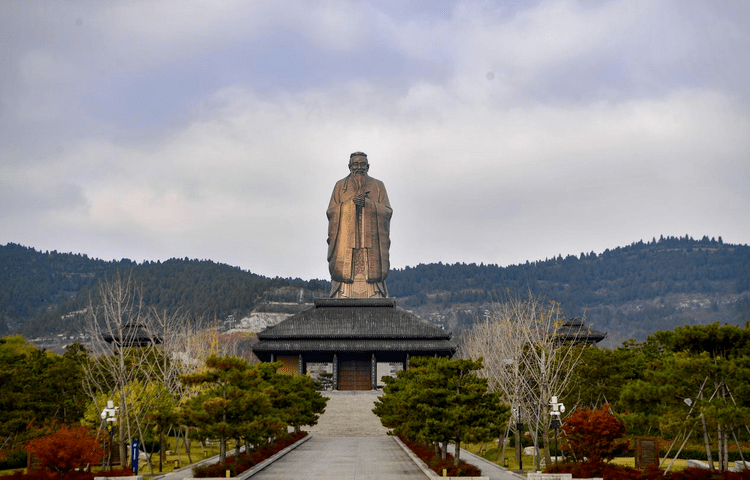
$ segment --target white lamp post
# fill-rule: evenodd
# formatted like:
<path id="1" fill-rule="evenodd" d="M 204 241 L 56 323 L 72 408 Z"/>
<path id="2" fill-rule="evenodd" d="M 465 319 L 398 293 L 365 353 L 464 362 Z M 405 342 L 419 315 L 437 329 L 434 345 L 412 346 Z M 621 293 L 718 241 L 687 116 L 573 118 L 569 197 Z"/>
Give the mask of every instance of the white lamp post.
<path id="1" fill-rule="evenodd" d="M 564 403 L 558 402 L 558 396 L 552 396 L 549 404 L 551 409 L 550 414 L 552 417 L 552 426 L 555 431 L 555 463 L 557 463 L 558 453 L 558 429 L 560 425 L 560 415 L 565 412 L 565 408 Z"/>
<path id="2" fill-rule="evenodd" d="M 111 470 L 111 457 L 113 436 L 116 429 L 117 413 L 120 407 L 115 407 L 112 400 L 108 400 L 106 408 L 102 409 L 101 416 L 102 420 L 105 424 L 105 428 L 109 435 L 109 453 L 106 464 L 107 470 Z M 105 463 L 103 460 L 102 464 L 102 468 L 105 469 Z"/>

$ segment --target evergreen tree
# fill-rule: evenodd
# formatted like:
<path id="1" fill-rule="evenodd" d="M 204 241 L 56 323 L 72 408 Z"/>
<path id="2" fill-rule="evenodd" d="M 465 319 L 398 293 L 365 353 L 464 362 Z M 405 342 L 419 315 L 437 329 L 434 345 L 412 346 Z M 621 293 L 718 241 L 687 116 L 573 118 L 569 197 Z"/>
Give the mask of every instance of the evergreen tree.
<path id="1" fill-rule="evenodd" d="M 55 421 L 62 423 L 74 423 L 82 418 L 85 405 L 85 395 L 83 390 L 81 362 L 86 361 L 87 351 L 79 344 L 72 344 L 62 356 L 36 347 L 19 336 L 0 337 L 0 438 L 26 432 L 29 427 L 43 425 Z"/>
<path id="2" fill-rule="evenodd" d="M 253 367 L 258 370 L 262 376 L 273 388 L 270 392 L 273 409 L 277 411 L 277 416 L 281 417 L 286 425 L 293 426 L 296 432 L 300 432 L 300 427 L 307 425 L 311 426 L 316 424 L 319 417 L 325 410 L 327 399 L 317 391 L 315 382 L 309 376 L 296 376 L 277 373 L 278 363 L 264 363 Z"/>
<path id="3" fill-rule="evenodd" d="M 497 394 L 487 392 L 487 381 L 474 373 L 482 368 L 482 360 L 417 357 L 410 360 L 409 369 L 397 373 L 396 379 L 385 377 L 386 385 L 383 396 L 375 403 L 374 413 L 380 417 L 382 424 L 408 439 L 437 445 L 445 457 L 447 444 L 452 443 L 456 446 L 455 465 L 460 462 L 460 450 L 462 442 L 485 441 L 496 437 L 507 420 L 509 408 L 501 404 Z"/>
<path id="4" fill-rule="evenodd" d="M 282 418 L 271 418 L 271 399 L 268 391 L 260 386 L 264 381 L 257 370 L 251 370 L 246 360 L 228 356 L 221 357 L 213 355 L 206 359 L 206 370 L 198 373 L 182 376 L 185 385 L 198 387 L 198 393 L 184 404 L 182 417 L 185 424 L 196 427 L 200 436 L 220 438 L 220 464 L 226 461 L 227 439 L 239 437 L 257 442 L 271 430 L 279 431 L 284 426 Z"/>

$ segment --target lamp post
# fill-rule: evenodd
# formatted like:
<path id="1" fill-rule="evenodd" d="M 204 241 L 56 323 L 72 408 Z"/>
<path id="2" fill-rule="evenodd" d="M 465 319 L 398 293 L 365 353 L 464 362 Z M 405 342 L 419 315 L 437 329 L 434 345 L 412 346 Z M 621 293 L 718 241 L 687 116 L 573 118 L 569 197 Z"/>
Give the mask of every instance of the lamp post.
<path id="1" fill-rule="evenodd" d="M 558 429 L 560 426 L 560 415 L 565 412 L 565 407 L 563 403 L 558 401 L 558 396 L 552 396 L 549 404 L 551 409 L 550 414 L 552 417 L 552 426 L 555 431 L 555 463 L 558 463 Z"/>
<path id="2" fill-rule="evenodd" d="M 520 406 L 512 409 L 512 413 L 516 420 L 516 447 L 517 455 L 519 466 L 519 471 L 523 471 L 523 465 L 522 461 L 523 451 L 522 441 L 523 429 L 523 424 L 521 416 L 521 410 Z"/>
<path id="3" fill-rule="evenodd" d="M 112 400 L 107 400 L 107 407 L 102 410 L 101 415 L 102 420 L 105 424 L 105 428 L 109 435 L 109 447 L 106 462 L 106 469 L 111 471 L 111 457 L 113 436 L 116 430 L 117 414 L 119 407 L 115 407 Z M 102 467 L 105 470 L 105 462 L 103 458 Z"/>

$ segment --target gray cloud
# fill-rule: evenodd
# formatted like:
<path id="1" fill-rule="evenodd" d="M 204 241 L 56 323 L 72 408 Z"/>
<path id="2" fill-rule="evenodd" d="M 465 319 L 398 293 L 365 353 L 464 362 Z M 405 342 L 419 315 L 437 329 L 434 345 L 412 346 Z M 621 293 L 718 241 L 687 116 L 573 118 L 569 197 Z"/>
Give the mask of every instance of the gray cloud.
<path id="1" fill-rule="evenodd" d="M 325 277 L 325 210 L 333 183 L 345 175 L 349 152 L 361 149 L 370 155 L 372 175 L 386 182 L 394 209 L 392 260 L 395 267 L 435 261 L 507 264 L 608 248 L 661 235 L 721 236 L 728 242 L 748 243 L 750 229 L 742 219 L 750 206 L 748 64 L 740 60 L 750 48 L 750 8 L 739 2 L 706 3 L 605 1 L 597 2 L 545 1 L 498 5 L 476 2 L 421 2 L 392 8 L 380 2 L 322 4 L 292 0 L 280 2 L 226 2 L 208 7 L 203 2 L 150 2 L 33 4 L 6 2 L 0 6 L 0 138 L 0 180 L 0 242 L 16 242 L 43 249 L 80 252 L 103 258 L 160 259 L 174 257 L 209 258 L 273 276 Z"/>

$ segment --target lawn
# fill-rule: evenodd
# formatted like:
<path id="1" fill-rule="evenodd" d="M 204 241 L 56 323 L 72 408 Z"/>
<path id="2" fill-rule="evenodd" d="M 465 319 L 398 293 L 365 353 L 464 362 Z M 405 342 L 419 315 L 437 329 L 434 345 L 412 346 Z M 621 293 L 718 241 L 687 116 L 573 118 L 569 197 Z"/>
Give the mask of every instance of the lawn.
<path id="1" fill-rule="evenodd" d="M 504 463 L 500 464 L 500 457 L 497 446 L 490 443 L 488 444 L 464 444 L 463 448 L 490 461 L 513 471 L 519 471 L 519 466 L 514 448 L 506 447 Z M 616 457 L 611 463 L 624 466 L 634 467 L 635 463 L 634 457 Z M 533 456 L 522 455 L 524 471 L 528 471 L 532 470 L 534 460 Z M 681 470 L 687 467 L 687 460 L 682 459 L 678 459 L 671 470 Z M 672 460 L 667 460 L 662 467 L 666 468 Z M 486 447 L 486 452 L 480 455 L 479 450 Z"/>
<path id="2" fill-rule="evenodd" d="M 153 453 L 152 458 L 153 472 L 149 469 L 148 464 L 145 459 L 140 461 L 139 466 L 139 474 L 144 475 L 146 478 L 164 473 L 169 473 L 177 469 L 185 467 L 191 464 L 187 455 L 184 451 L 184 446 L 180 443 L 180 455 L 177 455 L 174 450 L 174 438 L 171 438 L 165 442 L 167 443 L 165 458 L 162 463 L 161 473 L 159 470 L 159 453 Z M 218 441 L 214 441 L 204 448 L 201 445 L 199 441 L 191 441 L 191 452 L 192 464 L 219 454 L 219 446 Z M 9 470 L 0 470 L 0 476 L 9 475 L 19 471 L 25 471 L 25 469 L 11 469 Z M 232 455 L 234 452 L 235 444 L 231 440 L 227 445 L 228 455 Z M 93 471 L 99 470 L 99 467 L 94 467 Z"/>
<path id="3" fill-rule="evenodd" d="M 153 469 L 153 473 L 149 468 L 147 461 L 144 459 L 140 460 L 138 473 L 146 477 L 158 475 L 164 473 L 169 473 L 173 471 L 187 466 L 191 464 L 190 459 L 195 463 L 219 454 L 219 445 L 218 441 L 213 441 L 204 448 L 198 441 L 191 441 L 191 458 L 185 453 L 184 445 L 180 444 L 180 453 L 178 456 L 174 449 L 174 437 L 166 441 L 165 457 L 162 462 L 161 471 L 159 469 L 159 453 L 152 454 L 151 458 Z M 234 441 L 229 441 L 227 445 L 227 455 L 231 455 L 234 453 L 235 445 Z"/>

